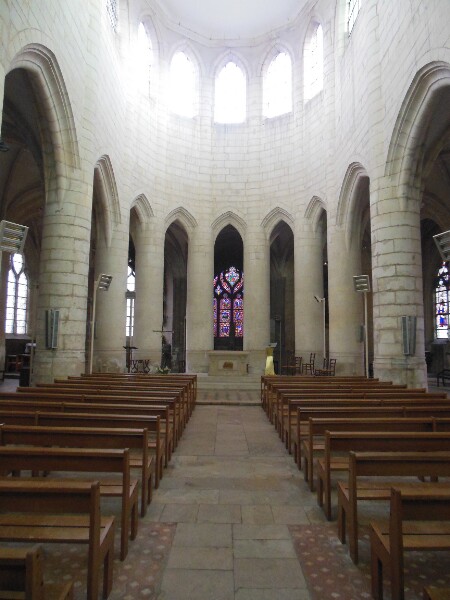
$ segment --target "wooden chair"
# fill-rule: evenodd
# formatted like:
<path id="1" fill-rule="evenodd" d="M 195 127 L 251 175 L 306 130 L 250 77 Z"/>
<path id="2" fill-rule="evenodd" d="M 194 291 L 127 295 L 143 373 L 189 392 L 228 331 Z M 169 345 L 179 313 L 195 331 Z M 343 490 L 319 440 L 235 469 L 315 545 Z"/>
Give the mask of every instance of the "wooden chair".
<path id="1" fill-rule="evenodd" d="M 322 369 L 315 369 L 314 375 L 318 376 L 335 376 L 336 364 L 336 359 L 328 359 L 324 358 L 324 364 Z"/>
<path id="2" fill-rule="evenodd" d="M 309 362 L 303 364 L 302 372 L 303 374 L 307 374 L 314 375 L 315 369 L 314 370 L 315 357 L 315 353 L 311 353 L 310 356 Z"/>
<path id="3" fill-rule="evenodd" d="M 294 376 L 299 375 L 301 375 L 302 371 L 302 357 L 296 356 L 294 356 L 291 364 L 288 368 L 288 374 L 290 374 Z"/>

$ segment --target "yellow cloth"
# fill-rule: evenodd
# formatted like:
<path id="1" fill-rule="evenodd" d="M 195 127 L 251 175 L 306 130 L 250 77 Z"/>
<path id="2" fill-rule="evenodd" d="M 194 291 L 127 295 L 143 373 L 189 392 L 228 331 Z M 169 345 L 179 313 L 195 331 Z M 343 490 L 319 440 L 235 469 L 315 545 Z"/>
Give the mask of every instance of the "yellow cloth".
<path id="1" fill-rule="evenodd" d="M 275 375 L 273 357 L 273 347 L 267 347 L 266 352 L 266 358 L 265 375 Z"/>

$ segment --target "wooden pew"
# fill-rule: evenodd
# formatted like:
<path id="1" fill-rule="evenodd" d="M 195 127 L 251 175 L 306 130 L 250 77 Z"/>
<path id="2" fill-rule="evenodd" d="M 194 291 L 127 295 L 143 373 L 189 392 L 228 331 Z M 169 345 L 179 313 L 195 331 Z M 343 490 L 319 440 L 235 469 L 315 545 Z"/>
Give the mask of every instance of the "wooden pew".
<path id="1" fill-rule="evenodd" d="M 450 488 L 448 484 L 421 484 L 415 489 L 402 490 L 396 487 L 391 488 L 389 521 L 375 521 L 370 524 L 372 591 L 373 599 L 382 600 L 383 596 L 383 576 L 385 571 L 390 579 L 391 594 L 392 600 L 402 600 L 404 596 L 404 551 L 450 551 Z"/>
<path id="2" fill-rule="evenodd" d="M 450 588 L 444 588 L 433 586 L 429 586 L 424 589 L 423 600 L 450 600 Z"/>
<path id="3" fill-rule="evenodd" d="M 81 406 L 77 412 L 62 410 L 60 412 L 35 410 L 36 411 L 22 410 L 0 410 L 0 422 L 15 425 L 42 425 L 68 427 L 88 427 L 138 429 L 148 429 L 149 435 L 149 448 L 155 457 L 155 481 L 154 485 L 156 489 L 162 477 L 165 453 L 164 440 L 161 434 L 160 416 L 141 414 L 122 414 L 118 413 L 89 411 L 84 412 Z"/>
<path id="4" fill-rule="evenodd" d="M 331 473 L 348 473 L 349 451 L 411 452 L 418 451 L 428 452 L 450 451 L 450 432 L 433 432 L 429 433 L 417 432 L 340 432 L 326 431 L 324 454 L 317 462 L 317 502 L 324 510 L 327 519 L 331 520 Z"/>
<path id="5" fill-rule="evenodd" d="M 38 410 L 43 411 L 82 412 L 101 412 L 131 415 L 135 414 L 140 415 L 160 416 L 161 435 L 164 445 L 165 466 L 167 466 L 174 448 L 175 435 L 174 422 L 174 415 L 167 404 L 162 405 L 144 402 L 140 404 L 120 404 L 118 398 L 104 398 L 109 401 L 104 403 L 96 402 L 97 398 L 84 397 L 74 402 L 67 401 L 67 395 L 50 395 L 44 400 L 36 400 L 27 398 L 23 399 L 12 395 L 10 399 L 3 399 L 0 403 L 0 415 L 2 409 L 6 410 L 23 411 Z"/>
<path id="6" fill-rule="evenodd" d="M 41 546 L 36 545 L 31 547 L 0 547 L 0 600 L 73 600 L 73 582 L 57 583 L 44 583 L 43 574 L 43 552 Z"/>
<path id="7" fill-rule="evenodd" d="M 41 447 L 37 446 L 29 447 L 1 446 L 0 451 L 0 472 L 14 471 L 14 473 L 29 470 L 33 472 L 79 472 L 84 474 L 91 473 L 117 473 L 121 474 L 121 480 L 100 479 L 100 495 L 106 497 L 119 497 L 121 501 L 121 561 L 126 558 L 128 551 L 128 538 L 135 539 L 138 527 L 138 482 L 130 477 L 130 449 L 90 449 L 53 447 Z M 66 480 L 61 479 L 64 485 Z"/>
<path id="8" fill-rule="evenodd" d="M 300 470 L 302 461 L 301 450 L 301 443 L 304 437 L 308 435 L 308 426 L 309 418 L 369 418 L 373 417 L 377 418 L 388 417 L 394 418 L 399 417 L 422 418 L 433 417 L 437 418 L 442 425 L 436 426 L 438 430 L 446 430 L 444 425 L 446 418 L 450 417 L 450 404 L 446 405 L 441 404 L 425 404 L 382 405 L 374 406 L 365 404 L 363 405 L 352 406 L 310 407 L 307 406 L 296 409 L 298 414 L 293 439 L 294 455 Z"/>
<path id="9" fill-rule="evenodd" d="M 47 446 L 93 449 L 130 449 L 130 463 L 131 469 L 136 469 L 140 471 L 141 494 L 141 516 L 145 516 L 148 504 L 150 504 L 152 496 L 152 474 L 154 477 L 154 459 L 149 453 L 148 430 L 144 428 L 140 429 L 133 429 L 78 427 L 0 425 L 0 445 Z"/>
<path id="10" fill-rule="evenodd" d="M 450 404 L 450 399 L 447 398 L 446 394 L 438 393 L 429 393 L 422 390 L 411 390 L 407 389 L 394 391 L 383 389 L 372 389 L 368 391 L 355 390 L 345 393 L 314 395 L 310 394 L 301 398 L 288 395 L 282 396 L 282 412 L 279 412 L 278 427 L 279 434 L 282 440 L 285 441 L 287 449 L 292 452 L 292 444 L 291 433 L 294 428 L 297 415 L 297 409 L 303 405 L 316 406 L 322 405 L 324 406 L 352 404 L 358 401 L 362 403 L 372 401 L 373 405 L 378 404 L 399 404 L 411 401 L 422 402 Z"/>
<path id="11" fill-rule="evenodd" d="M 324 436 L 326 431 L 366 432 L 375 431 L 381 431 L 386 432 L 390 431 L 397 432 L 404 431 L 408 432 L 415 431 L 430 432 L 435 431 L 435 419 L 432 417 L 414 418 L 402 417 L 374 417 L 370 416 L 365 418 L 322 418 L 310 417 L 308 425 L 308 433 L 302 443 L 303 469 L 305 482 L 308 482 L 312 491 L 314 490 L 314 460 L 317 452 L 324 450 Z"/>
<path id="12" fill-rule="evenodd" d="M 349 454 L 349 474 L 347 482 L 343 481 L 338 481 L 338 535 L 341 542 L 345 544 L 347 533 L 350 555 L 354 563 L 358 563 L 358 502 L 365 501 L 388 501 L 390 497 L 390 490 L 393 484 L 392 477 L 426 477 L 434 478 L 450 476 L 450 452 L 410 452 L 406 453 L 396 452 L 351 452 Z M 394 483 L 401 485 L 406 489 L 408 484 L 400 481 Z M 361 476 L 366 479 L 360 481 Z"/>
<path id="13" fill-rule="evenodd" d="M 97 600 L 99 587 L 101 567 L 103 563 L 103 598 L 107 598 L 111 592 L 113 580 L 115 518 L 110 516 L 101 516 L 100 505 L 100 482 L 64 482 L 60 480 L 23 481 L 19 478 L 2 478 L 0 482 L 0 542 L 54 543 L 85 544 L 89 546 L 87 570 L 87 600 Z"/>

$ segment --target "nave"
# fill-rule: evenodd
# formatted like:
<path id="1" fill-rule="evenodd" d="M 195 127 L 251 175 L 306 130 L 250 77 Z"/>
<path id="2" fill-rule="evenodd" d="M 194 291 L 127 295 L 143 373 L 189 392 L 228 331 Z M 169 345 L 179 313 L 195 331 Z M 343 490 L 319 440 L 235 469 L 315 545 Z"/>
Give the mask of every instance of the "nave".
<path id="1" fill-rule="evenodd" d="M 355 567 L 348 554 L 348 549 L 338 541 L 336 520 L 327 522 L 311 491 L 261 408 L 254 406 L 215 404 L 197 406 L 186 428 L 145 517 L 141 519 L 137 537 L 130 545 L 129 555 L 120 563 L 118 543 L 114 566 L 114 584 L 110 600 L 134 600 L 138 598 L 158 600 L 310 600 L 334 598 L 341 600 L 355 600 L 370 598 L 369 539 L 362 539 L 360 563 Z M 74 578 L 75 600 L 85 599 L 84 550 L 75 547 L 62 559 L 67 546 L 46 548 L 46 579 Z M 448 558 L 438 554 L 430 560 L 430 555 L 408 563 L 407 583 L 407 600 L 421 599 L 427 576 L 434 580 Z M 360 517 L 370 520 L 377 512 L 370 508 Z M 438 579 L 442 585 L 450 585 L 449 576 Z M 385 599 L 391 598 L 386 587 Z"/>

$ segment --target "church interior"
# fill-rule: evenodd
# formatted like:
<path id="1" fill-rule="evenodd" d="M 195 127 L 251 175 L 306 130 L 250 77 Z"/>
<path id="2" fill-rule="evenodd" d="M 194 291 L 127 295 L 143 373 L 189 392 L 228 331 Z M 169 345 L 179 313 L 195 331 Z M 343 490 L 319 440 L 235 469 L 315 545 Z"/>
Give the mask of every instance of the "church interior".
<path id="1" fill-rule="evenodd" d="M 137 481 L 127 526 L 116 497 L 102 498 L 101 514 L 115 514 L 114 583 L 109 552 L 85 566 L 86 548 L 81 544 L 46 544 L 32 555 L 48 583 L 71 582 L 54 598 L 96 598 L 103 577 L 103 598 L 170 600 L 294 600 L 383 598 L 430 598 L 450 598 L 449 552 L 419 552 L 406 564 L 403 595 L 396 596 L 387 575 L 375 586 L 373 519 L 389 517 L 389 503 L 369 502 L 361 517 L 360 561 L 342 540 L 342 517 L 333 473 L 332 514 L 315 499 L 321 495 L 298 454 L 302 448 L 300 418 L 269 377 L 288 387 L 299 377 L 300 385 L 356 386 L 355 394 L 376 394 L 370 387 L 380 382 L 385 397 L 403 392 L 445 404 L 450 373 L 450 201 L 450 3 L 446 0 L 239 0 L 70 0 L 4 0 L 0 9 L 0 221 L 0 397 L 0 461 L 4 476 L 16 470 L 11 456 L 1 454 L 8 427 L 31 426 L 31 421 L 12 421 L 12 394 L 22 395 L 22 409 L 50 411 L 51 386 L 75 379 L 63 405 L 92 394 L 128 395 L 121 408 L 129 420 L 140 396 L 147 396 L 145 375 L 165 408 L 141 408 L 142 428 L 155 427 L 152 501 L 137 517 L 139 492 L 144 499 L 145 479 Z M 444 405 L 431 415 L 421 412 L 420 436 L 439 432 L 439 480 L 449 476 Z M 11 489 L 0 477 L 0 529 Z M 403 407 L 404 433 L 420 414 Z M 9 547 L 0 534 L 0 589 L 4 578 L 1 553 Z M 73 427 L 96 427 L 94 416 Z M 130 428 L 123 414 L 112 427 Z M 393 409 L 378 418 L 401 419 Z M 428 586 L 447 589 L 434 597 Z M 130 525 L 129 556 L 124 530 Z"/>

